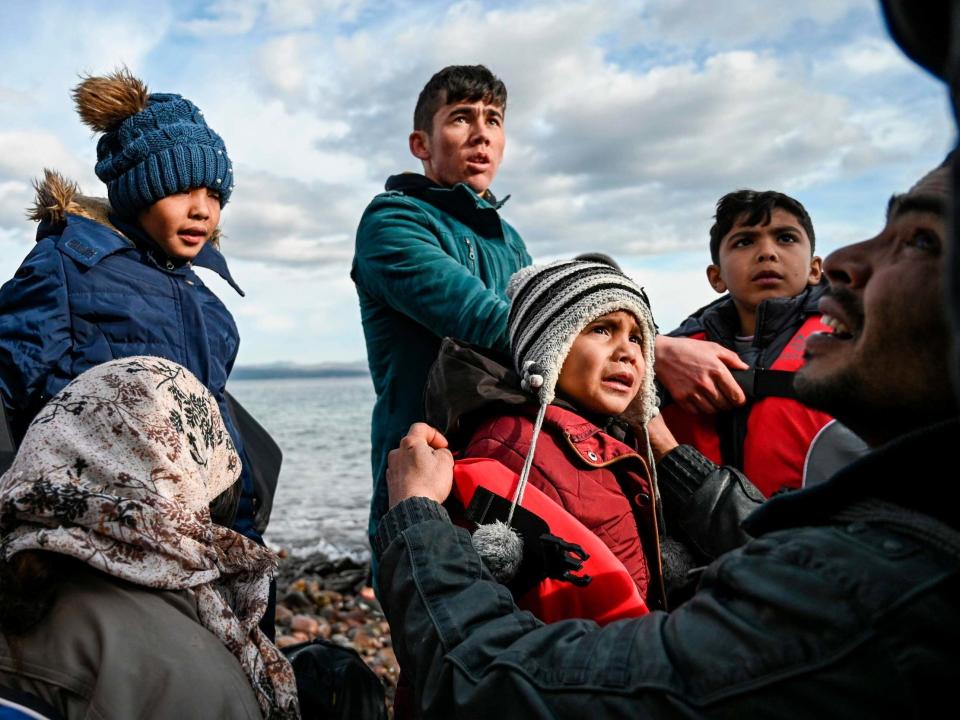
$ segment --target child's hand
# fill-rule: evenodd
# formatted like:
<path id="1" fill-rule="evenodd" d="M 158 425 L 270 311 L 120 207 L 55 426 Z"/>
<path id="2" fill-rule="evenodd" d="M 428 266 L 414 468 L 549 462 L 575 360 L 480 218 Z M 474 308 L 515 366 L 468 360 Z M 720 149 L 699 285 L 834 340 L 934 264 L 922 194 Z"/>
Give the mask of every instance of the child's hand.
<path id="1" fill-rule="evenodd" d="M 664 421 L 662 416 L 658 414 L 648 423 L 647 428 L 651 449 L 656 462 L 658 462 L 666 455 L 679 445 Z"/>
<path id="2" fill-rule="evenodd" d="M 439 431 L 424 423 L 415 423 L 401 441 L 399 447 L 389 453 L 386 477 L 388 485 L 389 504 L 391 508 L 402 500 L 416 496 L 426 497 L 441 503 L 445 501 L 452 488 L 453 474 L 453 456 L 447 448 L 448 443 Z"/>
<path id="3" fill-rule="evenodd" d="M 732 409 L 745 403 L 747 398 L 730 373 L 730 369 L 744 370 L 749 368 L 736 353 L 715 343 L 687 338 L 675 338 L 661 335 L 656 338 L 656 357 L 655 370 L 657 379 L 662 383 L 676 403 L 687 412 L 711 414 Z"/>

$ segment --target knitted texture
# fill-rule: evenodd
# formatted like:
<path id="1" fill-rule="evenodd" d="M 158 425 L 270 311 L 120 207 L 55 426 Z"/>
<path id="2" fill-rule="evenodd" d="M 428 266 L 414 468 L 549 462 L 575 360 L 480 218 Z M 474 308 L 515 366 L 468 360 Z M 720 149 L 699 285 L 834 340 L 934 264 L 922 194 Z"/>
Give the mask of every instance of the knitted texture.
<path id="1" fill-rule="evenodd" d="M 146 108 L 124 119 L 115 129 L 105 132 L 98 142 L 95 173 L 107 186 L 109 199 L 115 211 L 128 218 L 165 197 L 191 188 L 206 187 L 219 192 L 221 208 L 227 203 L 234 187 L 233 169 L 223 141 L 205 122 L 202 112 L 190 101 L 176 94 L 154 93 L 149 95 Z"/>
<path id="2" fill-rule="evenodd" d="M 587 325 L 603 315 L 622 310 L 632 313 L 638 320 L 642 335 L 641 351 L 646 364 L 640 390 L 643 401 L 642 420 L 644 424 L 656 413 L 654 381 L 654 351 L 655 329 L 645 292 L 628 277 L 611 265 L 600 262 L 573 260 L 523 268 L 512 276 L 506 292 L 511 301 L 508 325 L 512 354 L 517 370 L 522 376 L 529 372 L 528 364 L 533 362 L 543 381 L 536 392 L 540 404 L 549 404 L 554 400 L 556 384 L 564 361 L 577 336 Z"/>

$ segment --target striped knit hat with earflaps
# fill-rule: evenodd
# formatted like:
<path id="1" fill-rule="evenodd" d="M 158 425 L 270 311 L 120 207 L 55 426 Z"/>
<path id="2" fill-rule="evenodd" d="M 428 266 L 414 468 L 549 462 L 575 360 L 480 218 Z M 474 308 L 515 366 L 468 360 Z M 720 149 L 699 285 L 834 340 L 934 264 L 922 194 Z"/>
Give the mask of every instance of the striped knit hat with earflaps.
<path id="1" fill-rule="evenodd" d="M 639 321 L 642 337 L 641 351 L 646 365 L 638 394 L 642 399 L 641 419 L 644 427 L 658 412 L 654 384 L 654 344 L 656 331 L 646 294 L 636 283 L 610 263 L 584 260 L 564 260 L 541 266 L 529 266 L 512 275 L 507 291 L 511 304 L 508 321 L 508 331 L 514 363 L 521 376 L 521 387 L 536 397 L 539 407 L 530 444 L 506 523 L 497 522 L 481 526 L 474 534 L 474 545 L 497 580 L 507 581 L 515 574 L 522 558 L 522 542 L 510 526 L 516 506 L 521 503 L 534 457 L 536 445 L 547 407 L 555 398 L 556 385 L 564 362 L 576 338 L 587 325 L 605 315 L 621 310 L 629 312 Z"/>

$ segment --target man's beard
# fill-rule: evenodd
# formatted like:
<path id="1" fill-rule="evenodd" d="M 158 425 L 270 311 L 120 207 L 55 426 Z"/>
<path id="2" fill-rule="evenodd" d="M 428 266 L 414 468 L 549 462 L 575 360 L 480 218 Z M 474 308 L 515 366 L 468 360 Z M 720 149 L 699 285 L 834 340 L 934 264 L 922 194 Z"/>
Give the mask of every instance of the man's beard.
<path id="1" fill-rule="evenodd" d="M 906 397 L 901 394 L 891 394 L 890 389 L 871 382 L 872 378 L 858 373 L 857 367 L 849 366 L 823 377 L 808 376 L 803 367 L 794 377 L 794 387 L 800 402 L 833 416 L 874 448 L 893 438 L 957 414 L 957 404 L 945 382 L 942 395 L 937 398 Z"/>
<path id="2" fill-rule="evenodd" d="M 869 405 L 863 397 L 863 382 L 853 367 L 847 367 L 826 377 L 810 377 L 801 370 L 794 376 L 794 387 L 799 401 L 813 408 L 830 414 L 852 429 L 851 421 L 872 410 L 864 406 Z"/>

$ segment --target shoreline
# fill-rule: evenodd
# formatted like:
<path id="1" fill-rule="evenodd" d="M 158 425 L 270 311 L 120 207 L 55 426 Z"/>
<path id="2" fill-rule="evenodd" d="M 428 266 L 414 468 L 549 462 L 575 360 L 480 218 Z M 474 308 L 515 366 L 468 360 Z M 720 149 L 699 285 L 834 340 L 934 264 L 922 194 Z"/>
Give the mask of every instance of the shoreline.
<path id="1" fill-rule="evenodd" d="M 392 717 L 392 707 L 399 671 L 388 624 L 367 580 L 369 573 L 369 561 L 343 557 L 332 559 L 320 551 L 306 556 L 294 556 L 285 550 L 280 550 L 277 576 L 276 645 L 283 647 L 318 638 L 324 639 L 345 647 L 353 648 L 380 679 L 384 688 L 389 718 Z"/>

